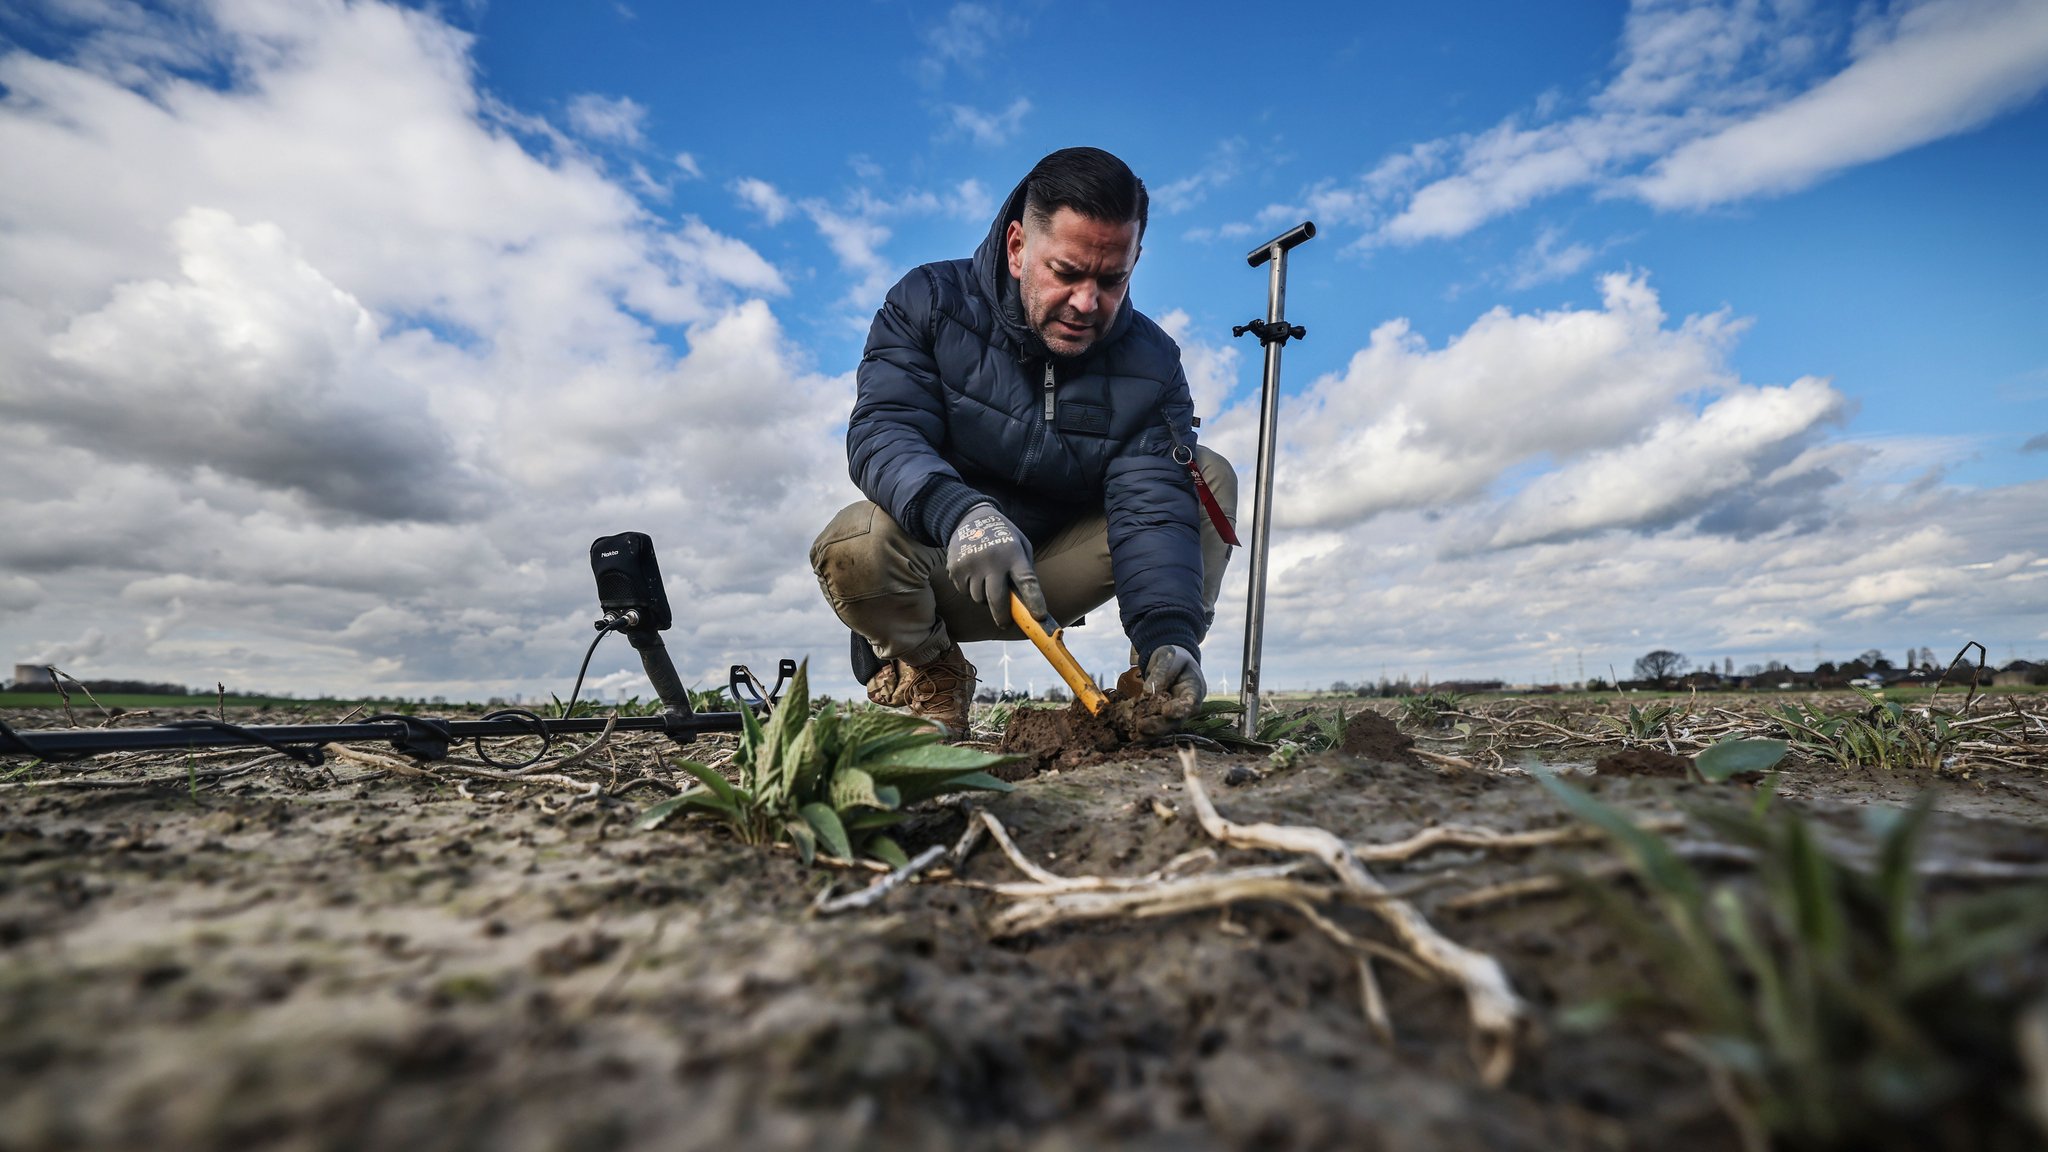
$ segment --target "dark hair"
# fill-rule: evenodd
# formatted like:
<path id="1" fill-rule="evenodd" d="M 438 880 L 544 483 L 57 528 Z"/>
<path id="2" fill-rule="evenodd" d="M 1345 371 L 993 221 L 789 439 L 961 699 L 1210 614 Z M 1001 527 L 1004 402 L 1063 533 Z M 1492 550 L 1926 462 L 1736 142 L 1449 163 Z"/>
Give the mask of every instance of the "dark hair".
<path id="1" fill-rule="evenodd" d="M 1090 147 L 1075 147 L 1057 150 L 1040 160 L 1026 177 L 1025 215 L 1037 226 L 1044 227 L 1059 208 L 1066 207 L 1092 219 L 1114 223 L 1136 220 L 1141 238 L 1146 227 L 1149 198 L 1144 184 L 1123 161 L 1107 151 Z"/>

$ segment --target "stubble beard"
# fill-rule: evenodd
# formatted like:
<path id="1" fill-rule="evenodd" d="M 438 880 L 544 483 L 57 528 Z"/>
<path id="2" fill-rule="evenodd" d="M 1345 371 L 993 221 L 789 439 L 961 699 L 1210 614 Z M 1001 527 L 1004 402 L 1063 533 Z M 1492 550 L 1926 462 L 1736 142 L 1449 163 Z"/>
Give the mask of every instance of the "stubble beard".
<path id="1" fill-rule="evenodd" d="M 1088 325 L 1088 336 L 1083 340 L 1055 332 L 1053 328 L 1055 321 L 1060 319 L 1041 307 L 1035 295 L 1027 285 L 1019 284 L 1025 310 L 1033 330 L 1052 353 L 1064 357 L 1074 357 L 1086 352 L 1099 338 L 1101 330 L 1101 318 Z"/>

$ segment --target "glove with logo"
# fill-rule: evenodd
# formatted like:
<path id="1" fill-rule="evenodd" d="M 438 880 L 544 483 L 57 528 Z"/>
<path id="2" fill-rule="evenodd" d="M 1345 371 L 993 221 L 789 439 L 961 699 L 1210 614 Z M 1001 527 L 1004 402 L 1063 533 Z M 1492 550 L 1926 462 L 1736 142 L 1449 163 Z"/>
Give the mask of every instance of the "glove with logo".
<path id="1" fill-rule="evenodd" d="M 1156 648 L 1145 665 L 1144 690 L 1147 695 L 1168 697 L 1164 712 L 1174 719 L 1184 719 L 1193 715 L 1206 696 L 1206 683 L 1197 660 L 1190 652 L 1173 644 Z"/>
<path id="2" fill-rule="evenodd" d="M 1021 531 L 990 502 L 972 507 L 959 523 L 949 541 L 946 558 L 947 572 L 957 586 L 974 600 L 989 607 L 993 622 L 1000 628 L 1011 624 L 1009 593 L 1013 590 L 1036 619 L 1049 620 L 1043 593 L 1033 567 L 1030 544 Z"/>

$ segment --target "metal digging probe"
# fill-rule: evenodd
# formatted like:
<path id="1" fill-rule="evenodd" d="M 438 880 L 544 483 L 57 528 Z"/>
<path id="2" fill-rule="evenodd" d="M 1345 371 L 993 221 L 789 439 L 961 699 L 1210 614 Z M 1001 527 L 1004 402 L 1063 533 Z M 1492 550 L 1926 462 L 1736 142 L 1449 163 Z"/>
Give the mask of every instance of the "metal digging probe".
<path id="1" fill-rule="evenodd" d="M 1288 339 L 1305 339 L 1305 327 L 1288 325 L 1284 318 L 1287 252 L 1316 235 L 1314 223 L 1306 221 L 1252 250 L 1247 257 L 1248 264 L 1255 268 L 1270 261 L 1267 317 L 1231 329 L 1234 338 L 1253 333 L 1264 347 L 1265 356 L 1250 558 L 1248 606 L 1241 683 L 1241 734 L 1246 740 L 1256 739 L 1260 702 L 1260 669 L 1274 465 L 1277 439 L 1277 413 L 1282 347 Z"/>

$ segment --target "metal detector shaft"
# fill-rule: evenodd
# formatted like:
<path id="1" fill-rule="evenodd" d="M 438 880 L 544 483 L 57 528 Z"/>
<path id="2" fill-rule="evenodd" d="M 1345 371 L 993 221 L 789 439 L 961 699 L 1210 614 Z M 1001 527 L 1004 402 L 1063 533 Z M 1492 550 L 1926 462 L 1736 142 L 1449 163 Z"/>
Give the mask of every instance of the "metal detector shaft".
<path id="1" fill-rule="evenodd" d="M 1282 350 L 1286 340 L 1306 337 L 1305 328 L 1289 325 L 1284 318 L 1287 252 L 1316 235 L 1314 223 L 1307 221 L 1252 250 L 1247 257 L 1248 264 L 1255 268 L 1270 261 L 1267 318 L 1232 329 L 1235 336 L 1250 332 L 1259 338 L 1265 351 L 1259 440 L 1254 490 L 1253 530 L 1250 545 L 1249 589 L 1241 683 L 1241 735 L 1247 739 L 1256 739 L 1260 704 L 1260 672 L 1274 468 L 1277 440 L 1277 413 Z"/>
<path id="2" fill-rule="evenodd" d="M 431 755 L 431 745 L 476 738 L 532 736 L 544 730 L 551 735 L 603 732 L 608 725 L 617 731 L 654 731 L 685 740 L 703 732 L 737 731 L 744 725 L 740 712 L 698 712 L 685 716 L 670 712 L 662 715 L 625 717 L 527 718 L 512 716 L 491 719 L 439 720 L 423 717 L 355 723 L 36 730 L 0 732 L 0 755 L 32 755 L 53 760 L 113 752 L 235 746 L 291 745 L 295 746 L 387 740 L 405 750 Z"/>

